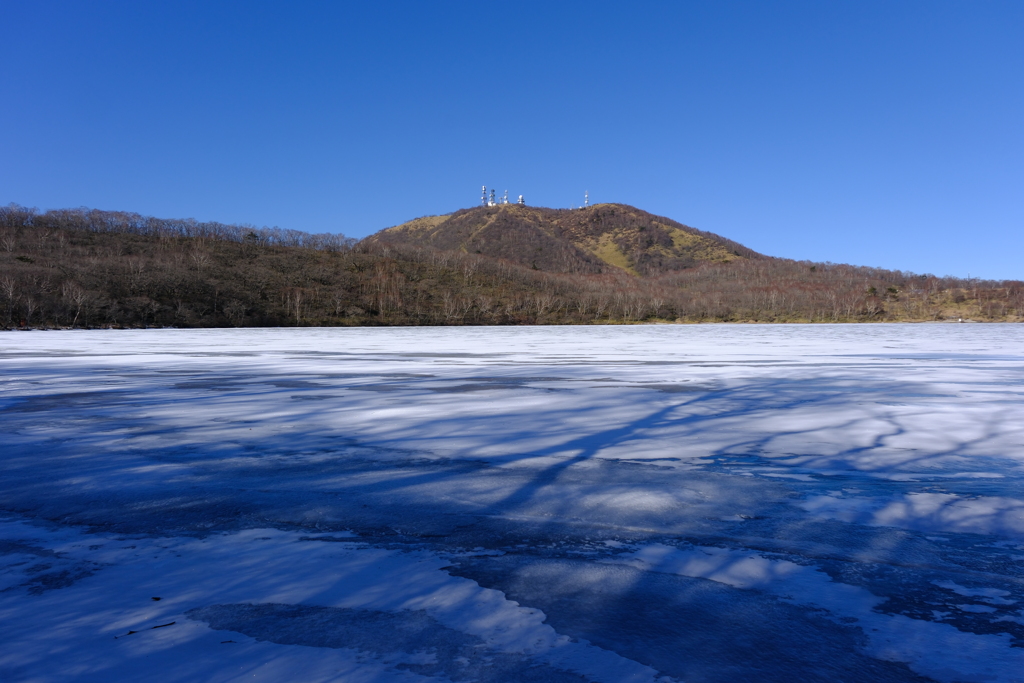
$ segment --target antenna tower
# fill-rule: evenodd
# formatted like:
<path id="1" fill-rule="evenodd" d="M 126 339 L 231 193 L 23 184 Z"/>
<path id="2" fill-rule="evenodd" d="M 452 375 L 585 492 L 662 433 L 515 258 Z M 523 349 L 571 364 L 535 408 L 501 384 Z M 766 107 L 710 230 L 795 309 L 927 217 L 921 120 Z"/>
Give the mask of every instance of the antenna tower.
<path id="1" fill-rule="evenodd" d="M 588 207 L 589 205 L 589 191 L 585 191 L 585 201 L 584 208 Z"/>
<path id="2" fill-rule="evenodd" d="M 482 192 L 481 203 L 484 207 L 485 206 L 487 205 L 486 194 L 487 189 L 486 186 L 482 186 Z"/>

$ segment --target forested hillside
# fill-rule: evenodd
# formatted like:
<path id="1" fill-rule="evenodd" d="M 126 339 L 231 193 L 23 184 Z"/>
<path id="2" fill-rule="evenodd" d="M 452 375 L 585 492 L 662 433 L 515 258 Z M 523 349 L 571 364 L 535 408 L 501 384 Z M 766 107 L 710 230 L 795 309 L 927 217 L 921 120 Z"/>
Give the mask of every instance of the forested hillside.
<path id="1" fill-rule="evenodd" d="M 817 264 L 765 257 L 735 245 L 733 258 L 707 261 L 685 268 L 673 263 L 656 275 L 638 276 L 618 267 L 598 271 L 552 272 L 511 260 L 465 251 L 371 238 L 358 243 L 345 237 L 181 220 L 161 220 L 127 213 L 81 210 L 40 212 L 13 205 L 0 208 L 0 323 L 5 329 L 33 327 L 162 326 L 202 327 L 249 326 L 594 323 L 653 321 L 721 321 L 810 322 L 970 319 L 1015 321 L 1024 318 L 1024 283 L 971 281 L 835 264 Z"/>

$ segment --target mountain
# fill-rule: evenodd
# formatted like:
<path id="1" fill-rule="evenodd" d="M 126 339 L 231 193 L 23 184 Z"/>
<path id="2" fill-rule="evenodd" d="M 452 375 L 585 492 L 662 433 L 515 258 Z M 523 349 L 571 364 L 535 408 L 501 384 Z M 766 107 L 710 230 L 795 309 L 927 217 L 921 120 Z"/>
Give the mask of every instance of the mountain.
<path id="1" fill-rule="evenodd" d="M 625 272 L 635 275 L 653 276 L 712 263 L 718 264 L 768 258 L 742 245 L 715 234 L 698 230 L 667 218 L 654 215 L 628 205 L 609 203 L 578 209 L 551 209 L 510 204 L 460 210 L 448 215 L 419 218 L 382 231 L 368 238 L 368 242 L 425 246 L 500 258 L 542 271 L 578 274 Z"/>
<path id="2" fill-rule="evenodd" d="M 130 213 L 79 209 L 39 211 L 14 204 L 0 207 L 0 329 L 151 326 L 214 327 L 372 325 L 607 324 L 674 321 L 827 322 L 957 320 L 1024 321 L 1024 282 L 961 280 L 839 264 L 803 262 L 762 256 L 728 240 L 622 205 L 602 205 L 575 212 L 508 206 L 474 209 L 414 221 L 358 242 L 336 235 L 148 217 Z"/>

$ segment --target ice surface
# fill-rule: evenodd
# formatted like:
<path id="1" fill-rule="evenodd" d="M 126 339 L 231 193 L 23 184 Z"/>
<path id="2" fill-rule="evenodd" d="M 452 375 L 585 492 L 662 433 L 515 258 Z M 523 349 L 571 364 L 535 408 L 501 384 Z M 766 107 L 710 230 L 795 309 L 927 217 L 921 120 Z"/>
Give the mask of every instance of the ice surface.
<path id="1" fill-rule="evenodd" d="M 706 326 L 18 332 L 0 335 L 0 680 L 619 681 L 1024 681 L 1024 401 L 1024 327 L 1008 325 Z"/>

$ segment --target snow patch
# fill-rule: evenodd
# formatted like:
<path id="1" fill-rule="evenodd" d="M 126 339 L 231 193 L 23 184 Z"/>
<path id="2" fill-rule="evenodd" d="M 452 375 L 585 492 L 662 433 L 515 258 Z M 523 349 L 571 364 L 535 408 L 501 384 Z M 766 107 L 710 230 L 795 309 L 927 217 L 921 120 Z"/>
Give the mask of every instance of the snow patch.
<path id="1" fill-rule="evenodd" d="M 951 532 L 1024 537 L 1024 501 L 1007 497 L 985 497 L 965 498 L 955 494 L 916 492 L 893 498 L 846 497 L 833 494 L 812 495 L 797 505 L 816 517 L 874 526 L 888 526 L 928 532 Z"/>

